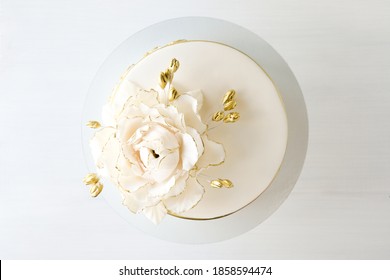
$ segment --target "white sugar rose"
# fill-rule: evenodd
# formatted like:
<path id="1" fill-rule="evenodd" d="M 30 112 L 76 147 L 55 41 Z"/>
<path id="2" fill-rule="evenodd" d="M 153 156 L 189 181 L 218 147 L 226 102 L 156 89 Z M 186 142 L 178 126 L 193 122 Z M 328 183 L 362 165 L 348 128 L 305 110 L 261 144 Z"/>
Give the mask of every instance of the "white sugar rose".
<path id="1" fill-rule="evenodd" d="M 181 95 L 169 104 L 165 104 L 161 92 L 143 90 L 127 80 L 123 80 L 103 110 L 103 127 L 96 132 L 90 143 L 94 160 L 98 169 L 98 174 L 111 179 L 123 195 L 123 203 L 134 213 L 142 213 L 155 223 L 159 223 L 168 212 L 179 213 L 187 211 L 196 205 L 202 197 L 204 192 L 203 186 L 198 183 L 195 176 L 210 165 L 216 165 L 223 162 L 225 154 L 222 145 L 208 139 L 206 132 L 207 127 L 202 121 L 200 114 L 203 99 L 201 91 L 189 92 Z"/>

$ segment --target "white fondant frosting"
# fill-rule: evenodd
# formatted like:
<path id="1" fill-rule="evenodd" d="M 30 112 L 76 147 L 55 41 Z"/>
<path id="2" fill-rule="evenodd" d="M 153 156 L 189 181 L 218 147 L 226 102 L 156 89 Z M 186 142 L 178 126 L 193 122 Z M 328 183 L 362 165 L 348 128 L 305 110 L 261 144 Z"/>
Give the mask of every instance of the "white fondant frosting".
<path id="1" fill-rule="evenodd" d="M 210 120 L 212 114 L 219 110 L 225 92 L 231 89 L 236 89 L 236 99 L 238 104 L 235 110 L 239 111 L 241 116 L 238 122 L 231 124 L 222 124 L 208 131 L 208 138 L 223 144 L 226 154 L 223 164 L 207 169 L 204 174 L 198 177 L 200 183 L 205 186 L 202 198 L 195 207 L 178 215 L 185 218 L 206 219 L 224 216 L 234 212 L 247 205 L 262 193 L 268 186 L 276 175 L 283 159 L 287 143 L 287 120 L 282 101 L 274 84 L 261 67 L 246 55 L 228 46 L 213 42 L 197 41 L 185 41 L 160 48 L 146 56 L 132 67 L 122 79 L 119 90 L 124 90 L 133 84 L 145 90 L 158 89 L 158 78 L 160 74 L 169 64 L 172 58 L 176 58 L 180 63 L 180 68 L 175 74 L 173 85 L 180 93 L 201 90 L 203 94 L 203 100 L 197 102 L 200 106 L 199 114 L 204 122 Z M 233 188 L 214 189 L 207 185 L 208 178 L 229 178 L 234 184 Z M 202 122 L 190 117 L 184 121 L 192 124 L 191 126 L 202 133 L 204 126 Z M 155 210 L 145 209 L 144 214 L 151 217 L 161 215 Z M 190 183 L 196 187 L 196 182 Z M 159 209 L 163 206 L 158 204 Z"/>

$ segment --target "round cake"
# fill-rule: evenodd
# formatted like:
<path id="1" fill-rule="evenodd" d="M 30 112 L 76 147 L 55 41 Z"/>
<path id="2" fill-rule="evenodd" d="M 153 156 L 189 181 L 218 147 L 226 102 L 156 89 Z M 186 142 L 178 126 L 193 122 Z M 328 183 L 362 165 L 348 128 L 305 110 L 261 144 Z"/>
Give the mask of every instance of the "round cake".
<path id="1" fill-rule="evenodd" d="M 178 41 L 150 51 L 137 63 L 130 66 L 120 79 L 103 111 L 102 120 L 90 126 L 99 129 L 91 141 L 91 146 L 99 176 L 108 177 L 124 194 L 123 203 L 134 213 L 142 212 L 154 222 L 160 222 L 165 213 L 181 218 L 202 220 L 220 218 L 240 210 L 258 197 L 271 183 L 277 174 L 283 160 L 287 143 L 288 126 L 283 102 L 273 82 L 261 67 L 245 54 L 229 46 L 209 41 Z M 99 193 L 98 179 L 89 178 L 95 185 L 95 192 Z M 213 155 L 206 164 L 200 164 L 206 157 L 206 153 Z M 189 208 L 189 204 L 181 200 L 189 198 L 193 202 Z M 127 166 L 133 173 L 128 173 L 123 166 Z M 191 189 L 193 183 L 202 187 Z M 130 102 L 133 109 L 124 108 Z M 140 166 L 134 167 L 136 161 L 140 162 Z M 135 180 L 132 174 L 141 176 Z M 186 197 L 179 197 L 186 192 Z"/>

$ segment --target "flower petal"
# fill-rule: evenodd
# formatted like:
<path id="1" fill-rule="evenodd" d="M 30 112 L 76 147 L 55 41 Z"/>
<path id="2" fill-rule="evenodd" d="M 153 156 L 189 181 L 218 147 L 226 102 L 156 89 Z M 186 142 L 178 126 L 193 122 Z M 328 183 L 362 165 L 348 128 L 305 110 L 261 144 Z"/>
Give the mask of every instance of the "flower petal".
<path id="1" fill-rule="evenodd" d="M 195 177 L 188 177 L 187 184 L 183 192 L 177 196 L 168 198 L 162 201 L 168 210 L 174 213 L 179 213 L 187 211 L 194 207 L 201 199 L 204 193 L 204 189 L 197 181 Z"/>
<path id="2" fill-rule="evenodd" d="M 160 125 L 151 125 L 149 130 L 148 131 L 143 137 L 144 140 L 149 142 L 156 141 L 160 142 L 163 148 L 168 150 L 177 148 L 180 146 L 179 145 L 175 136 L 171 131 L 164 127 Z"/>
<path id="3" fill-rule="evenodd" d="M 122 111 L 124 106 L 128 101 L 131 97 L 133 100 L 136 95 L 138 87 L 133 83 L 128 81 L 127 79 L 123 79 L 114 91 L 113 96 L 112 94 L 110 102 L 112 105 L 116 116 L 118 116 Z"/>
<path id="4" fill-rule="evenodd" d="M 142 211 L 144 208 L 156 205 L 160 201 L 160 197 L 151 197 L 149 194 L 149 189 L 147 186 L 141 188 L 135 192 L 123 191 L 122 193 L 124 197 L 123 203 L 130 211 L 134 213 L 138 213 Z"/>
<path id="5" fill-rule="evenodd" d="M 154 166 L 150 166 L 149 172 L 154 181 L 158 182 L 162 182 L 164 181 L 171 176 L 177 168 L 179 161 L 179 153 L 178 149 L 176 149 L 169 153 L 164 156 L 161 156 L 161 161 L 160 158 L 155 163 L 158 165 Z"/>
<path id="6" fill-rule="evenodd" d="M 220 164 L 224 162 L 225 158 L 225 151 L 223 145 L 219 143 L 209 140 L 206 135 L 202 137 L 202 138 L 204 145 L 204 152 L 202 156 L 201 156 L 196 164 L 198 168 L 206 168 L 209 166 L 215 166 Z"/>
<path id="7" fill-rule="evenodd" d="M 181 131 L 185 131 L 185 126 L 186 128 L 184 117 L 184 115 L 178 111 L 176 107 L 172 106 L 169 106 L 165 107 L 159 107 L 158 109 L 160 113 L 166 120 L 167 125 L 173 128 Z"/>
<path id="8" fill-rule="evenodd" d="M 187 127 L 186 129 L 188 134 L 191 135 L 191 136 L 195 142 L 197 147 L 199 157 L 203 154 L 204 150 L 204 146 L 203 141 L 201 137 L 197 131 L 191 127 Z"/>
<path id="9" fill-rule="evenodd" d="M 139 105 L 141 103 L 146 105 L 150 107 L 152 107 L 158 104 L 158 92 L 152 89 L 148 91 L 140 88 L 137 91 L 137 103 L 135 103 L 135 105 Z"/>
<path id="10" fill-rule="evenodd" d="M 142 213 L 150 220 L 156 225 L 159 224 L 166 215 L 167 214 L 167 210 L 162 202 L 161 202 L 156 205 L 151 207 L 147 207 L 142 210 Z"/>
<path id="11" fill-rule="evenodd" d="M 170 177 L 170 178 L 163 182 L 157 182 L 154 184 L 150 186 L 149 191 L 150 196 L 157 197 L 157 196 L 160 197 L 168 193 L 173 186 L 175 185 L 175 181 L 176 181 L 174 176 Z"/>
<path id="12" fill-rule="evenodd" d="M 176 176 L 175 184 L 164 197 L 165 198 L 176 196 L 183 192 L 186 186 L 186 182 L 188 178 L 189 175 L 188 172 L 184 172 L 186 173 Z"/>
<path id="13" fill-rule="evenodd" d="M 118 132 L 118 137 L 121 141 L 122 143 L 126 143 L 129 139 L 142 124 L 144 119 L 141 117 L 127 117 L 125 118 L 121 118 L 118 122 L 117 130 Z"/>
<path id="14" fill-rule="evenodd" d="M 197 104 L 196 111 L 198 114 L 203 105 L 203 95 L 201 90 L 193 90 L 195 91 L 191 91 L 184 94 L 186 94 L 193 97 L 197 100 Z"/>
<path id="15" fill-rule="evenodd" d="M 118 140 L 115 136 L 115 129 L 111 127 L 105 127 L 100 130 L 96 132 L 90 141 L 90 144 L 92 156 L 98 169 L 98 173 L 102 176 L 114 176 L 118 173 L 115 168 L 118 157 L 120 150 L 120 144 Z"/>
<path id="16" fill-rule="evenodd" d="M 103 109 L 103 120 L 110 124 L 114 121 L 115 123 L 119 116 L 124 113 L 126 107 L 132 104 L 131 100 L 136 100 L 136 97 L 138 88 L 135 84 L 128 81 L 129 80 L 123 79 L 117 86 L 114 90 L 113 94 L 110 97 L 109 101 Z"/>
<path id="17" fill-rule="evenodd" d="M 116 117 L 120 116 L 125 108 L 131 106 L 138 106 L 142 103 L 150 107 L 158 104 L 157 95 L 159 94 L 154 90 L 152 89 L 149 91 L 142 89 L 134 83 L 124 78 L 116 88 L 109 102 L 113 108 Z"/>
<path id="18" fill-rule="evenodd" d="M 135 192 L 136 191 L 140 188 L 144 186 L 148 183 L 148 180 L 145 179 L 139 176 L 133 175 L 124 175 L 120 174 L 118 177 L 117 181 L 120 186 L 121 187 L 125 190 L 127 190 L 131 192 Z"/>
<path id="19" fill-rule="evenodd" d="M 197 99 L 189 95 L 182 95 L 172 103 L 177 108 L 178 112 L 184 114 L 184 117 L 186 125 L 192 127 L 198 131 L 201 135 L 205 130 L 206 126 L 202 121 L 200 117 L 197 113 L 198 113 L 198 104 Z"/>
<path id="20" fill-rule="evenodd" d="M 183 114 L 178 112 L 177 108 L 173 106 L 156 106 L 155 108 L 157 109 L 159 114 L 162 118 L 164 123 L 168 126 L 173 130 L 179 130 L 183 132 L 185 131 L 185 127 L 186 127 L 185 123 L 184 116 Z"/>
<path id="21" fill-rule="evenodd" d="M 120 116 L 117 117 L 118 121 L 122 119 L 123 118 L 133 118 L 137 117 L 144 118 L 145 116 L 145 114 L 144 109 L 149 110 L 151 109 L 143 104 L 141 104 L 138 106 L 131 105 L 125 106 L 124 107 L 124 108 L 120 115 Z"/>
<path id="22" fill-rule="evenodd" d="M 136 176 L 140 177 L 142 176 L 144 172 L 143 171 L 140 167 L 138 163 L 135 164 L 129 161 L 126 156 L 121 152 L 118 158 L 117 164 L 117 168 L 120 173 L 120 175 L 127 176 Z"/>
<path id="23" fill-rule="evenodd" d="M 113 107 L 110 103 L 108 103 L 104 105 L 102 109 L 102 123 L 104 126 L 108 126 L 115 127 L 116 125 L 116 119 Z"/>
<path id="24" fill-rule="evenodd" d="M 199 158 L 198 149 L 194 139 L 190 136 L 192 135 L 186 134 L 178 133 L 177 137 L 180 139 L 181 143 L 181 148 L 180 146 L 181 151 L 182 169 L 188 171 L 194 167 Z"/>

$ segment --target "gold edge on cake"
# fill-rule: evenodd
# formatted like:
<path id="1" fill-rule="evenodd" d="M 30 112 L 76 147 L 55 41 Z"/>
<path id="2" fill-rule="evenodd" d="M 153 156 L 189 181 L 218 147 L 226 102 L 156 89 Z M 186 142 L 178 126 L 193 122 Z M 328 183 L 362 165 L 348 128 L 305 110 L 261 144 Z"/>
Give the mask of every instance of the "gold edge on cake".
<path id="1" fill-rule="evenodd" d="M 169 43 L 165 45 L 161 46 L 157 46 L 146 52 L 143 56 L 143 58 L 144 58 L 157 51 L 165 47 L 174 45 L 176 44 L 188 42 L 188 40 L 184 39 L 178 39 L 180 40 L 176 40 Z"/>

